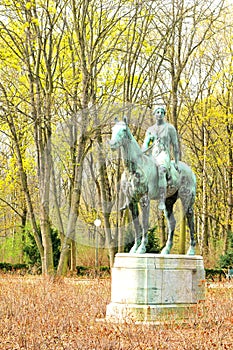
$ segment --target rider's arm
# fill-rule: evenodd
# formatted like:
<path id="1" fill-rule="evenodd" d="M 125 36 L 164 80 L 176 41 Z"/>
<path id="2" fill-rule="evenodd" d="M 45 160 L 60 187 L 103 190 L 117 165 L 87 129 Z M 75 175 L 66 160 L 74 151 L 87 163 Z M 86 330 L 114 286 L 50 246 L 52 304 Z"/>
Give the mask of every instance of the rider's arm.
<path id="1" fill-rule="evenodd" d="M 145 152 L 153 141 L 154 138 L 151 133 L 150 130 L 147 130 L 144 141 L 142 147 L 142 151 Z"/>

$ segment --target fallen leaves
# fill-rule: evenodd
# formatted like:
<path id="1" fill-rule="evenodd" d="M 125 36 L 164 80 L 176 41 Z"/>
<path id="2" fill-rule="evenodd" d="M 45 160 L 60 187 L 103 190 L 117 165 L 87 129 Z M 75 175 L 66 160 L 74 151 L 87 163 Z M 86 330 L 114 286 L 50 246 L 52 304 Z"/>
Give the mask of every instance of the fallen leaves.
<path id="1" fill-rule="evenodd" d="M 122 324 L 114 324 L 104 321 L 106 307 L 110 300 L 110 280 L 106 279 L 102 280 L 95 279 L 91 280 L 67 279 L 58 282 L 40 277 L 19 277 L 5 276 L 3 281 L 0 275 L 0 350 L 21 350 L 25 349 L 42 350 L 80 350 L 146 350 L 167 349 L 171 350 L 214 349 L 231 349 L 233 341 L 233 312 L 232 308 L 233 288 L 218 288 L 207 290 L 205 303 L 198 304 L 188 319 L 178 324 L 174 321 L 158 325 L 148 324 L 135 324 L 131 322 L 126 322 Z M 102 321 L 97 323 L 97 318 Z"/>

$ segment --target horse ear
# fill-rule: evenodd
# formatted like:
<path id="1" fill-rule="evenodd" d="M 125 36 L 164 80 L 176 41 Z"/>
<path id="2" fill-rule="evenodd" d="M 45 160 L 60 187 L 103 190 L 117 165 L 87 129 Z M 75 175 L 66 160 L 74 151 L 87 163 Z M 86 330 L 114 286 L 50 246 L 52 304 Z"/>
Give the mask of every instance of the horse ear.
<path id="1" fill-rule="evenodd" d="M 124 121 L 127 126 L 128 124 L 128 120 L 127 116 L 124 116 L 123 118 L 123 122 Z"/>
<path id="2" fill-rule="evenodd" d="M 115 117 L 114 120 L 115 123 L 119 122 L 118 121 L 118 117 Z"/>

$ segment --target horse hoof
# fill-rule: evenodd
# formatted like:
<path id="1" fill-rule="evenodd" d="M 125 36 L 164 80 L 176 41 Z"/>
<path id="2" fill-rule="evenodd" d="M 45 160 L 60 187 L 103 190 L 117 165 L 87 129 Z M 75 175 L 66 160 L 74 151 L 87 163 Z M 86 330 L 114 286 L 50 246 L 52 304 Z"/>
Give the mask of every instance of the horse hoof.
<path id="1" fill-rule="evenodd" d="M 162 255 L 166 255 L 170 253 L 170 248 L 169 248 L 165 246 L 162 250 L 160 254 Z"/>
<path id="2" fill-rule="evenodd" d="M 129 253 L 132 254 L 136 253 L 137 250 L 136 247 L 133 246 L 130 250 Z"/>
<path id="3" fill-rule="evenodd" d="M 186 255 L 195 255 L 195 248 L 191 246 L 190 246 L 188 250 Z"/>
<path id="4" fill-rule="evenodd" d="M 138 254 L 142 254 L 146 253 L 146 247 L 144 245 L 140 245 L 137 250 L 136 253 Z"/>
<path id="5" fill-rule="evenodd" d="M 132 254 L 136 253 L 139 247 L 138 244 L 134 244 L 132 248 L 131 248 L 129 253 Z"/>

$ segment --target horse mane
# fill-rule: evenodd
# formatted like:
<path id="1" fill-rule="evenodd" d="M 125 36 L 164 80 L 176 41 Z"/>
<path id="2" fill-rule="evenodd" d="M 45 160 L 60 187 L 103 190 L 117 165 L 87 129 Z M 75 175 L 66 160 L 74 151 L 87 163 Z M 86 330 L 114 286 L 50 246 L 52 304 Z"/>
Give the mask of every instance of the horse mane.
<path id="1" fill-rule="evenodd" d="M 141 148 L 133 135 L 128 125 L 125 121 L 123 121 L 118 123 L 121 123 L 122 125 L 126 125 L 127 129 L 128 136 L 130 136 L 130 140 L 132 141 L 136 148 L 137 153 L 140 153 L 138 154 L 143 155 L 143 152 Z"/>

